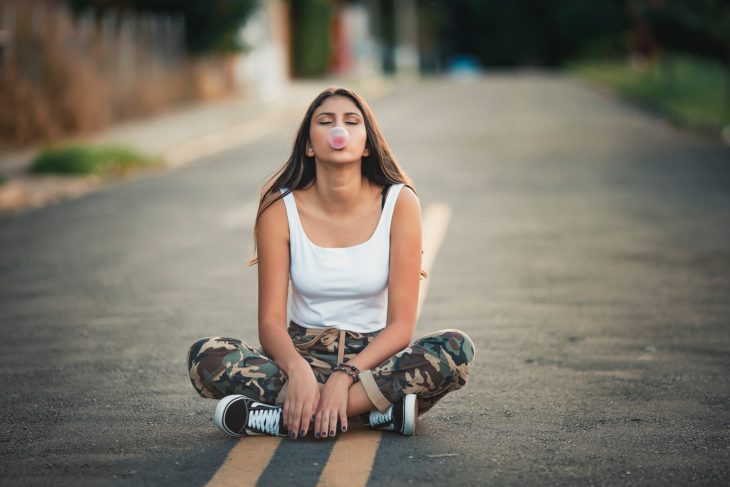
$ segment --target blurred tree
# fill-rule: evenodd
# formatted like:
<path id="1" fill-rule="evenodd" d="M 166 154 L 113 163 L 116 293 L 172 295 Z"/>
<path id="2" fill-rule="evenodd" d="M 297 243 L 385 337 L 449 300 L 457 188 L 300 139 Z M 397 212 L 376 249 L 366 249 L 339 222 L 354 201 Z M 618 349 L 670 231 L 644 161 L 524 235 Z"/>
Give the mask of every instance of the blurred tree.
<path id="1" fill-rule="evenodd" d="M 574 57 L 585 55 L 602 56 L 612 54 L 626 46 L 622 44 L 622 34 L 626 29 L 628 22 L 622 0 L 596 0 L 589 2 L 582 0 L 564 0 L 557 2 L 551 2 L 548 8 L 543 12 L 547 17 L 546 21 L 549 56 L 550 62 L 559 63 Z"/>
<path id="2" fill-rule="evenodd" d="M 659 49 L 679 51 L 718 60 L 724 64 L 726 76 L 726 104 L 730 107 L 730 1 L 726 0 L 628 0 L 629 6 L 638 18 L 636 24 L 648 26 L 649 34 L 655 41 Z M 665 62 L 664 68 L 670 75 L 674 67 Z"/>
<path id="3" fill-rule="evenodd" d="M 447 7 L 444 2 L 428 1 L 422 1 L 417 3 L 417 10 L 418 22 L 417 20 L 420 66 L 421 70 L 426 73 L 437 72 L 444 68 L 444 64 L 445 53 L 448 48 L 446 44 L 447 37 L 443 34 L 447 26 L 448 19 L 447 12 Z"/>
<path id="4" fill-rule="evenodd" d="M 419 3 L 419 22 L 423 24 L 419 29 L 420 34 L 439 38 L 437 43 L 432 39 L 419 41 L 422 46 L 442 45 L 441 56 L 447 58 L 457 54 L 475 54 L 484 65 L 507 66 L 528 64 L 535 65 L 556 65 L 576 55 L 615 50 L 627 25 L 623 5 L 626 0 L 563 0 L 559 1 L 541 0 L 513 0 L 508 2 L 497 0 L 425 0 Z"/>
<path id="5" fill-rule="evenodd" d="M 681 51 L 719 60 L 725 64 L 727 73 L 727 98 L 730 105 L 730 0 L 575 0 L 420 0 L 418 9 L 420 45 L 423 69 L 432 70 L 445 66 L 453 55 L 473 54 L 486 66 L 538 65 L 557 66 L 578 57 L 606 57 L 633 52 L 650 61 L 657 57 L 662 63 L 662 69 L 671 77 L 673 66 L 659 54 L 663 50 Z M 394 0 L 378 0 L 382 7 L 383 25 L 387 26 L 388 6 Z M 382 36 L 386 47 L 390 38 Z"/>
<path id="6" fill-rule="evenodd" d="M 68 0 L 73 9 L 78 12 L 89 7 L 108 9 L 129 10 L 139 12 L 152 12 L 159 13 L 163 12 L 182 15 L 185 20 L 186 30 L 186 42 L 189 51 L 193 53 L 216 52 L 233 52 L 238 51 L 245 47 L 239 42 L 237 34 L 240 27 L 244 24 L 247 17 L 258 4 L 260 0 Z"/>
<path id="7" fill-rule="evenodd" d="M 377 0 L 379 16 L 377 21 L 380 26 L 380 39 L 382 46 L 381 58 L 383 71 L 387 73 L 394 73 L 396 69 L 395 58 L 397 39 L 395 21 L 395 9 L 394 0 Z"/>
<path id="8" fill-rule="evenodd" d="M 292 70 L 293 75 L 299 77 L 308 77 L 321 76 L 327 72 L 331 51 L 333 2 L 329 0 L 288 0 L 290 7 Z"/>
<path id="9" fill-rule="evenodd" d="M 724 61 L 727 59 L 730 39 L 730 2 L 726 0 L 631 0 L 631 4 L 648 23 L 656 40 L 663 48 L 711 57 Z"/>
<path id="10" fill-rule="evenodd" d="M 524 1 L 503 2 L 467 0 L 455 0 L 450 2 L 443 0 L 447 7 L 448 19 L 444 34 L 447 38 L 447 57 L 464 54 L 474 54 L 486 65 L 501 66 L 525 63 L 531 56 L 530 47 L 534 43 L 529 39 L 535 35 L 533 18 L 524 12 Z"/>

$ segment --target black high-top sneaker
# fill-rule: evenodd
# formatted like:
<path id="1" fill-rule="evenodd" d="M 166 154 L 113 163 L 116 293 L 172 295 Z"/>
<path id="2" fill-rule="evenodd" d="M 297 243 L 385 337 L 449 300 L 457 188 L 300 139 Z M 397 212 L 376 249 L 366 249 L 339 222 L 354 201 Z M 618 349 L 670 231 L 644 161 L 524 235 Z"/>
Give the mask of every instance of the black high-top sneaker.
<path id="1" fill-rule="evenodd" d="M 214 418 L 215 425 L 221 431 L 231 436 L 238 437 L 245 435 L 257 435 L 288 436 L 288 429 L 283 425 L 282 415 L 283 407 L 275 406 L 262 403 L 242 395 L 229 395 L 220 400 L 216 407 Z"/>
<path id="2" fill-rule="evenodd" d="M 387 431 L 391 431 L 405 435 L 414 435 L 418 413 L 417 394 L 408 394 L 391 405 L 385 413 L 381 413 L 376 409 L 360 416 L 370 428 Z"/>

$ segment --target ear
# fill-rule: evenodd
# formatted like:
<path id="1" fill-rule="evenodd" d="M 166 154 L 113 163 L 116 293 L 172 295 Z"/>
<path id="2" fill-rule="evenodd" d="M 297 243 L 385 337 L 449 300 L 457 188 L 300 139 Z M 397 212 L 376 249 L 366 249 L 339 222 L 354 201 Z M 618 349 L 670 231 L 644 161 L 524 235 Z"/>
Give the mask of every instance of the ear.
<path id="1" fill-rule="evenodd" d="M 369 150 L 367 146 L 364 149 L 363 153 L 363 157 L 367 157 L 369 154 Z"/>

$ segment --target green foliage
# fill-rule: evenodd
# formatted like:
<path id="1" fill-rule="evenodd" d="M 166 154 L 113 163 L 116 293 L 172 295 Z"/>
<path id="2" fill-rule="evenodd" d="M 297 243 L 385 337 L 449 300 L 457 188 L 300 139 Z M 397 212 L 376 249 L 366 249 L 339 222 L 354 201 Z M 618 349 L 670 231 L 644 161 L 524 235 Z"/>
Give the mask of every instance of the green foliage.
<path id="1" fill-rule="evenodd" d="M 103 176 L 111 176 L 125 173 L 136 168 L 152 166 L 160 164 L 159 160 L 148 158 L 128 148 L 117 146 L 91 146 L 74 143 L 69 143 L 45 149 L 35 157 L 29 170 L 34 173 L 48 173 L 72 175 L 95 174 Z"/>
<path id="2" fill-rule="evenodd" d="M 657 63 L 640 67 L 624 59 L 601 61 L 583 61 L 569 64 L 569 69 L 576 74 L 609 86 L 620 94 L 656 109 L 678 123 L 715 130 L 730 124 L 730 105 L 725 87 L 729 81 L 722 65 L 715 60 L 677 53 L 666 53 Z"/>
<path id="3" fill-rule="evenodd" d="M 440 38 L 444 55 L 448 57 L 455 54 L 468 53 L 477 55 L 485 65 L 502 66 L 526 64 L 555 65 L 570 57 L 581 53 L 587 45 L 593 50 L 613 48 L 604 38 L 620 35 L 627 24 L 620 0 L 566 0 L 556 1 L 534 0 L 463 0 L 456 2 L 445 0 L 432 0 L 419 8 L 419 21 L 427 25 L 419 29 Z M 442 13 L 446 20 L 442 21 L 434 12 Z M 604 39 L 603 44 L 597 43 L 598 39 Z"/>
<path id="4" fill-rule="evenodd" d="M 730 3 L 726 0 L 666 0 L 660 3 L 650 0 L 635 0 L 635 7 L 637 16 L 647 22 L 651 30 L 652 35 L 662 47 L 674 50 L 694 53 L 714 57 L 719 60 L 726 60 L 730 50 Z"/>
<path id="5" fill-rule="evenodd" d="M 397 40 L 395 10 L 394 0 L 378 0 L 378 12 L 380 12 L 379 25 L 380 23 L 379 34 L 383 46 L 382 57 L 382 68 L 385 73 L 394 73 L 396 69 L 395 53 Z M 443 9 L 439 6 L 429 5 L 425 8 L 422 4 L 418 10 L 419 19 L 419 27 L 423 33 L 423 26 L 429 26 L 431 28 L 432 22 L 438 25 L 438 16 L 444 17 Z M 423 15 L 426 9 L 430 10 L 431 15 Z"/>
<path id="6" fill-rule="evenodd" d="M 617 7 L 616 2 L 609 0 L 604 0 L 587 2 L 583 0 L 564 0 L 554 3 L 547 13 L 549 15 L 548 22 L 551 41 L 554 45 L 553 51 L 555 55 L 554 61 L 558 62 L 563 59 L 591 52 L 595 55 L 602 55 L 616 51 L 617 46 L 612 40 L 620 35 L 621 31 L 625 26 L 625 21 L 622 10 Z"/>
<path id="7" fill-rule="evenodd" d="M 325 74 L 328 68 L 330 52 L 330 24 L 333 11 L 330 0 L 290 0 L 291 10 L 290 8 L 292 31 L 291 44 L 293 59 L 293 72 L 295 76 L 304 77 L 313 77 Z"/>
<path id="8" fill-rule="evenodd" d="M 91 7 L 102 9 L 113 9 L 140 12 L 162 13 L 182 15 L 185 20 L 186 30 L 186 41 L 188 50 L 194 53 L 239 51 L 243 48 L 238 39 L 238 29 L 244 24 L 247 17 L 262 0 L 70 0 L 71 5 L 78 11 Z"/>
<path id="9" fill-rule="evenodd" d="M 708 56 L 727 63 L 730 50 L 730 0 L 512 0 L 431 0 L 419 4 L 419 31 L 436 39 L 425 42 L 427 55 L 434 56 L 434 45 L 439 44 L 439 54 L 444 60 L 453 55 L 467 53 L 476 55 L 487 66 L 503 66 L 529 64 L 555 66 L 582 55 L 611 56 L 627 52 L 632 48 L 628 39 L 644 36 L 655 41 L 660 48 Z M 394 16 L 388 6 L 394 0 L 378 0 L 383 15 Z M 380 24 L 387 27 L 386 19 Z"/>

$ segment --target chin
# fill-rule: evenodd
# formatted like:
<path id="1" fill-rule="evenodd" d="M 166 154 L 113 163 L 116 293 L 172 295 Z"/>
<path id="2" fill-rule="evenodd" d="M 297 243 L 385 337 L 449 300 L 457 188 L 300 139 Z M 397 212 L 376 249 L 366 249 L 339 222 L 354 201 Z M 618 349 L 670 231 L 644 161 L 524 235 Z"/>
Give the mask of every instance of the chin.
<path id="1" fill-rule="evenodd" d="M 323 162 L 335 164 L 345 165 L 346 164 L 351 164 L 361 162 L 361 158 L 353 158 L 339 157 L 335 157 L 330 159 L 320 160 Z"/>

